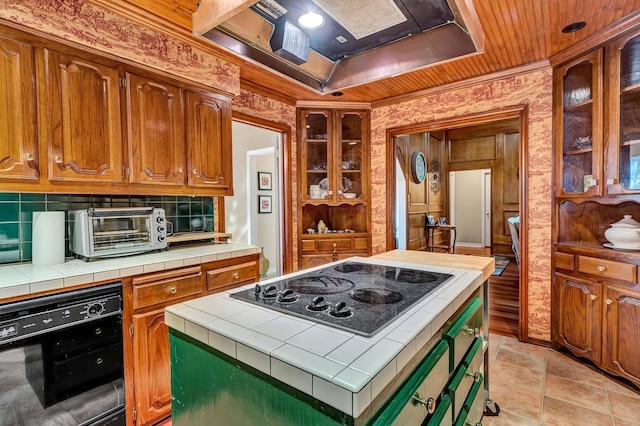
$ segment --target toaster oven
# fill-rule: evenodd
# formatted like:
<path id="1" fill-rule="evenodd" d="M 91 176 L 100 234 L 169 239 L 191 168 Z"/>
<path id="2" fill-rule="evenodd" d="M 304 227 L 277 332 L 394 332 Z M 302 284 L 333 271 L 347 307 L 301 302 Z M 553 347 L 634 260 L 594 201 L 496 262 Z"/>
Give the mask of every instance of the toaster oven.
<path id="1" fill-rule="evenodd" d="M 86 261 L 96 258 L 120 256 L 166 249 L 168 244 L 166 240 L 168 224 L 165 218 L 165 212 L 163 208 L 145 207 L 139 208 L 92 208 L 70 212 L 70 220 L 73 221 L 71 241 L 71 249 L 75 256 Z"/>

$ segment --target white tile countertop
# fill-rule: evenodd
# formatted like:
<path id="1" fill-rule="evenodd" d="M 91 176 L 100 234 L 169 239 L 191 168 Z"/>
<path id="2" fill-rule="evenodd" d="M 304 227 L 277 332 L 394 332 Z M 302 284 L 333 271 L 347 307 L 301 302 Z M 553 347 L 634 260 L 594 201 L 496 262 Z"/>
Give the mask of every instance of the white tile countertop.
<path id="1" fill-rule="evenodd" d="M 29 263 L 0 266 L 0 303 L 6 298 L 76 286 L 78 285 L 107 280 L 115 280 L 123 277 L 215 261 L 235 257 L 259 253 L 261 248 L 252 245 L 233 243 L 223 244 L 202 243 L 180 246 L 173 246 L 167 251 L 142 254 L 123 257 L 98 259 L 87 262 L 78 259 L 66 261 L 61 264 L 45 266 L 37 266 Z"/>
<path id="2" fill-rule="evenodd" d="M 229 294 L 255 285 L 251 285 L 169 306 L 165 311 L 165 321 L 168 326 L 316 398 L 353 417 L 357 418 L 407 363 L 427 344 L 429 340 L 483 282 L 482 271 L 424 264 L 408 263 L 370 258 L 353 257 L 343 260 L 434 271 L 453 274 L 454 278 L 446 282 L 371 337 L 365 337 L 231 298 Z M 324 265 L 287 275 L 287 279 L 325 266 Z M 283 278 L 279 277 L 260 283 L 265 285 Z"/>

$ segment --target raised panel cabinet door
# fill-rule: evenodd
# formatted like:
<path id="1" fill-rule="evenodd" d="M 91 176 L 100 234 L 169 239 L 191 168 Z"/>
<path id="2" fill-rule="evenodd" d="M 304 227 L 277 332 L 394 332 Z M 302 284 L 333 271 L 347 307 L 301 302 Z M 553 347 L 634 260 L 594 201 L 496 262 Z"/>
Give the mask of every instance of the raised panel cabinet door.
<path id="1" fill-rule="evenodd" d="M 184 130 L 184 119 L 182 95 L 180 88 L 162 82 L 145 78 L 132 74 L 127 74 L 127 98 L 130 183 L 144 184 L 184 185 L 185 155 Z"/>
<path id="2" fill-rule="evenodd" d="M 35 127 L 35 118 L 34 53 L 33 47 L 28 44 L 6 38 L 0 36 L 0 178 L 17 179 L 38 179 L 39 174 Z"/>
<path id="3" fill-rule="evenodd" d="M 558 314 L 557 334 L 556 338 L 560 344 L 564 346 L 577 355 L 585 357 L 600 363 L 601 357 L 602 296 L 602 287 L 601 283 L 578 279 L 560 274 L 555 274 L 556 286 L 555 286 Z"/>
<path id="4" fill-rule="evenodd" d="M 636 293 L 608 286 L 606 291 L 605 308 L 605 332 L 603 337 L 604 359 L 607 368 L 640 385 L 640 293 Z"/>
<path id="5" fill-rule="evenodd" d="M 164 321 L 164 308 L 143 314 L 133 315 L 134 334 L 133 341 L 134 382 L 135 406 L 138 426 L 151 424 L 170 415 L 171 409 L 170 352 L 169 348 L 168 329 Z"/>
<path id="6" fill-rule="evenodd" d="M 49 158 L 48 163 L 49 179 L 55 181 L 112 182 L 122 182 L 122 142 L 120 108 L 119 70 L 65 54 L 43 50 L 47 66 L 46 89 L 46 109 L 47 119 L 45 124 Z"/>
<path id="7" fill-rule="evenodd" d="M 231 135 L 231 109 L 229 100 L 223 97 L 187 91 L 186 96 L 186 114 L 188 161 L 188 185 L 194 187 L 205 187 L 216 189 L 216 193 L 220 195 L 233 195 L 232 174 Z"/>

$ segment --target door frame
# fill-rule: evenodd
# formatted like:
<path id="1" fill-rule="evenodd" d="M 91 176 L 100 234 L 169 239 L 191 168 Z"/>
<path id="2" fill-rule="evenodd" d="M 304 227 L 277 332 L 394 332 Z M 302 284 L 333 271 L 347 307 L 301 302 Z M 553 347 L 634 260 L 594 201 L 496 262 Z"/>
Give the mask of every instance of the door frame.
<path id="1" fill-rule="evenodd" d="M 394 249 L 395 199 L 395 175 L 396 171 L 395 162 L 396 136 L 409 133 L 430 132 L 440 131 L 473 126 L 511 119 L 518 118 L 520 135 L 519 140 L 519 177 L 528 176 L 527 160 L 528 156 L 528 105 L 515 105 L 515 106 L 463 116 L 443 119 L 429 122 L 424 122 L 386 129 L 386 168 L 388 178 L 386 184 L 387 203 L 386 208 L 387 213 L 386 222 L 386 251 Z M 528 195 L 528 179 L 519 178 L 520 237 L 519 299 L 519 341 L 528 342 L 528 254 L 527 250 L 528 236 L 528 209 L 526 193 Z M 446 155 L 448 164 L 448 152 Z"/>
<path id="2" fill-rule="evenodd" d="M 282 222 L 280 228 L 282 232 L 282 245 L 281 250 L 282 274 L 293 272 L 293 262 L 292 249 L 293 245 L 292 232 L 292 207 L 293 203 L 292 196 L 291 151 L 291 127 L 288 125 L 259 118 L 240 112 L 232 111 L 232 120 L 254 126 L 280 133 L 281 147 L 281 151 L 279 157 L 281 189 L 281 216 Z M 222 211 L 222 217 L 224 217 L 224 211 Z"/>

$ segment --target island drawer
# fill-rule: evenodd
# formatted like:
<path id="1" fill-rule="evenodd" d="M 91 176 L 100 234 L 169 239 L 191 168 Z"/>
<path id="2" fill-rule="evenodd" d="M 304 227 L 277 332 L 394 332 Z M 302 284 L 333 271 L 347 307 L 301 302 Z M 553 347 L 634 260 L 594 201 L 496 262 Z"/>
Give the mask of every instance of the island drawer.
<path id="1" fill-rule="evenodd" d="M 484 377 L 480 374 L 479 379 L 474 383 L 454 424 L 455 426 L 478 425 L 482 424 L 481 422 L 485 407 L 485 401 L 483 385 L 484 381 Z"/>
<path id="2" fill-rule="evenodd" d="M 456 371 L 447 387 L 447 392 L 451 397 L 453 404 L 454 419 L 459 416 L 470 393 L 474 384 L 481 380 L 482 376 L 483 363 L 482 338 L 478 336 Z"/>
<path id="3" fill-rule="evenodd" d="M 476 338 L 482 335 L 482 331 L 483 319 L 482 300 L 476 297 L 471 301 L 467 307 L 458 317 L 453 324 L 445 334 L 444 337 L 449 344 L 451 349 L 450 364 L 450 370 L 454 371 Z"/>
<path id="4" fill-rule="evenodd" d="M 133 278 L 133 309 L 139 309 L 163 303 L 172 302 L 190 296 L 195 296 L 202 293 L 202 275 L 200 266 L 195 266 L 178 270 L 150 274 L 139 277 Z"/>
<path id="5" fill-rule="evenodd" d="M 609 260 L 584 256 L 578 256 L 578 271 L 586 274 L 595 275 L 603 278 L 621 280 L 626 282 L 637 283 L 637 266 L 632 264 L 625 263 Z"/>
<path id="6" fill-rule="evenodd" d="M 208 291 L 221 291 L 232 288 L 244 283 L 256 281 L 257 262 L 253 261 L 234 265 L 213 269 L 206 272 L 207 288 Z"/>
<path id="7" fill-rule="evenodd" d="M 422 424 L 427 415 L 432 415 L 433 422 L 427 423 L 437 425 L 451 423 L 450 399 L 448 406 L 441 407 L 442 403 L 441 394 L 449 378 L 448 364 L 449 360 L 449 345 L 442 339 L 422 362 L 393 399 L 380 414 L 372 425 L 377 426 L 395 424 Z M 445 416 L 448 411 L 449 415 Z"/>

